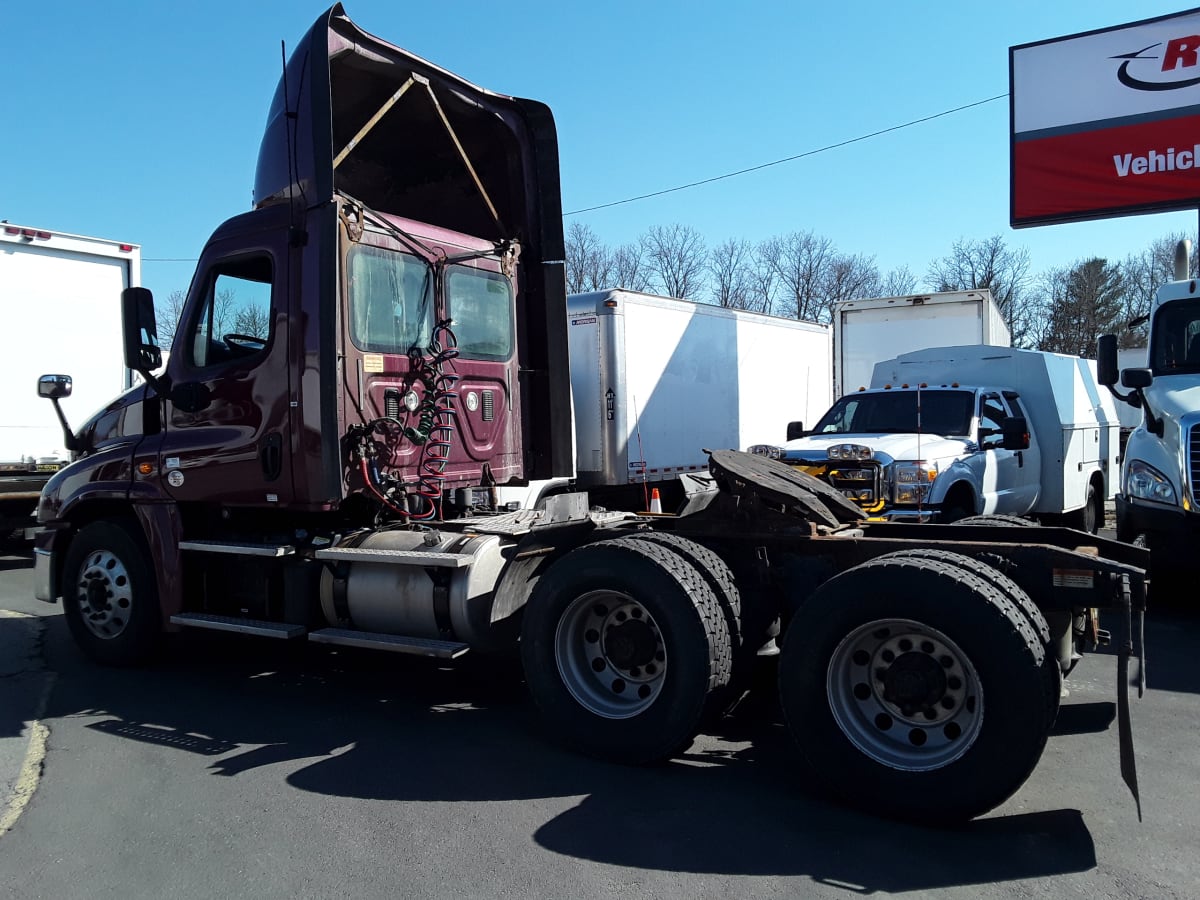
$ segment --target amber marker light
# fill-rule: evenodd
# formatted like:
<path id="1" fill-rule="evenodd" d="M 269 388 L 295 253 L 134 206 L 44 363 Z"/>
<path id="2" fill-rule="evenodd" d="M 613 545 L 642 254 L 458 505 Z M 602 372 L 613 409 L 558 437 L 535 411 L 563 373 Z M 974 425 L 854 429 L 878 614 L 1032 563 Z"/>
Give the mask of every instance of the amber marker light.
<path id="1" fill-rule="evenodd" d="M 153 464 L 146 462 L 138 463 L 138 473 L 145 476 L 151 475 L 154 470 Z"/>

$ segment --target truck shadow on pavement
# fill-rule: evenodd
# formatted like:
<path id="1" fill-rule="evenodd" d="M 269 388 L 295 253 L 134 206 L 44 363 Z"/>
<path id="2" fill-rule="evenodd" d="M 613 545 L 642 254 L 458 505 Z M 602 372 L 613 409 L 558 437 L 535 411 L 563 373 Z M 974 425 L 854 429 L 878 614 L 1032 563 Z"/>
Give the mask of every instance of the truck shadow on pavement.
<path id="1" fill-rule="evenodd" d="M 1071 809 L 1003 816 L 969 823 L 952 832 L 888 823 L 829 803 L 801 785 L 789 737 L 768 703 L 752 705 L 667 766 L 638 769 L 606 764 L 558 750 L 543 739 L 516 666 L 477 662 L 452 668 L 370 652 L 341 653 L 310 646 L 283 646 L 209 635 L 178 638 L 151 672 L 99 668 L 79 659 L 58 617 L 52 619 L 48 659 L 61 674 L 47 717 L 83 719 L 87 728 L 108 737 L 160 745 L 165 755 L 186 752 L 215 777 L 276 778 L 300 791 L 343 798 L 416 803 L 519 801 L 583 796 L 580 802 L 536 828 L 532 840 L 550 852 L 603 863 L 656 870 L 734 875 L 802 875 L 857 892 L 906 891 L 1081 872 L 1096 867 L 1094 843 L 1079 811 Z M 188 758 L 164 756 L 164 765 L 188 767 Z"/>

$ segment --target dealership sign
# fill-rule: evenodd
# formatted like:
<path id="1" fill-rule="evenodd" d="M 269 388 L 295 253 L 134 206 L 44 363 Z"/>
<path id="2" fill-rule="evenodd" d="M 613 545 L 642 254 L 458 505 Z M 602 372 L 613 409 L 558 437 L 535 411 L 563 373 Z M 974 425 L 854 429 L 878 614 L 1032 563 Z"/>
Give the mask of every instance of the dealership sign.
<path id="1" fill-rule="evenodd" d="M 1200 207 L 1200 8 L 1190 11 L 1112 28 L 1010 48 L 1011 222 L 1015 227 L 1147 212 Z"/>

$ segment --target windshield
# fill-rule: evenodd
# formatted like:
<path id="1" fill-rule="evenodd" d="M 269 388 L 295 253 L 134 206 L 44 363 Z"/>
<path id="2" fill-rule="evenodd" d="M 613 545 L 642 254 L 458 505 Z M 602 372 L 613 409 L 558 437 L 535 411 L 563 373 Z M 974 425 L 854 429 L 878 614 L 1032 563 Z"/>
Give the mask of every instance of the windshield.
<path id="1" fill-rule="evenodd" d="M 459 265 L 450 266 L 446 282 L 447 300 L 459 353 L 463 357 L 490 360 L 505 360 L 511 355 L 513 344 L 513 312 L 512 289 L 509 279 L 501 273 Z"/>
<path id="2" fill-rule="evenodd" d="M 970 434 L 974 393 L 966 391 L 938 390 L 906 390 L 886 393 L 860 393 L 848 395 L 838 400 L 816 425 L 813 434 L 914 433 L 921 432 L 934 434 L 963 436 Z"/>
<path id="3" fill-rule="evenodd" d="M 1152 330 L 1152 342 L 1149 358 L 1155 376 L 1200 372 L 1200 299 L 1184 299 L 1165 303 L 1156 313 Z"/>
<path id="4" fill-rule="evenodd" d="M 433 308 L 431 269 L 425 262 L 412 254 L 361 244 L 351 247 L 348 259 L 350 330 L 352 341 L 360 350 L 405 355 L 414 347 L 424 350 L 429 343 Z"/>

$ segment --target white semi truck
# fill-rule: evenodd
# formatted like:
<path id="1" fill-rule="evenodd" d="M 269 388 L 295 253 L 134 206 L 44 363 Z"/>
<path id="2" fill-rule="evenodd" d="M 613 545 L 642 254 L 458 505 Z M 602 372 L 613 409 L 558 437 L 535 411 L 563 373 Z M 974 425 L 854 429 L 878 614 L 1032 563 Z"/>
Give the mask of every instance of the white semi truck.
<path id="1" fill-rule="evenodd" d="M 876 365 L 870 387 L 844 395 L 807 435 L 777 447 L 759 447 L 758 452 L 792 463 L 827 481 L 873 516 L 914 521 L 953 521 L 981 514 L 1032 516 L 1095 533 L 1104 520 L 1104 502 L 1114 491 L 1120 426 L 1112 399 L 1100 389 L 1093 362 L 1061 354 L 986 346 L 934 348 L 903 354 Z"/>
<path id="2" fill-rule="evenodd" d="M 834 396 L 842 396 L 869 385 L 876 363 L 893 358 L 900 354 L 932 347 L 975 345 L 1009 346 L 1012 340 L 1002 315 L 988 289 L 978 289 L 902 296 L 858 299 L 837 304 L 833 314 Z"/>
<path id="3" fill-rule="evenodd" d="M 1158 288 L 1149 313 L 1149 340 L 1142 367 L 1121 369 L 1115 335 L 1101 336 L 1098 346 L 1099 379 L 1119 398 L 1141 412 L 1141 420 L 1128 437 L 1122 461 L 1120 487 L 1116 497 L 1118 539 L 1143 543 L 1151 549 L 1152 575 L 1161 581 L 1188 570 L 1191 556 L 1200 544 L 1200 284 L 1189 275 L 1190 246 L 1182 241 L 1176 252 L 1176 279 Z M 1121 394 L 1115 387 L 1118 381 L 1129 393 Z"/>
<path id="4" fill-rule="evenodd" d="M 5 223 L 0 226 L 0 302 L 6 326 L 0 330 L 0 387 L 5 395 L 0 414 L 0 536 L 32 526 L 38 496 L 48 477 L 69 461 L 62 428 L 52 410 L 31 390 L 46 367 L 76 373 L 79 389 L 63 403 L 63 410 L 70 420 L 80 421 L 104 405 L 129 384 L 129 372 L 122 362 L 120 299 L 123 289 L 140 284 L 140 249 L 139 245 Z"/>

